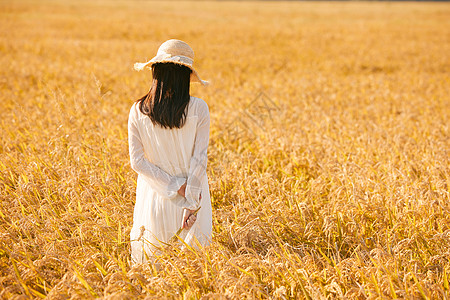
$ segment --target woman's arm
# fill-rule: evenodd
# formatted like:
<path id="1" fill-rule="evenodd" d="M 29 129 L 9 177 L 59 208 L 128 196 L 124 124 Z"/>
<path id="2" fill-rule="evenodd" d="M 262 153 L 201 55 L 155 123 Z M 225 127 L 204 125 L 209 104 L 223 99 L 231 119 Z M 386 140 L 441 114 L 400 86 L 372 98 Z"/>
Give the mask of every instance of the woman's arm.
<path id="1" fill-rule="evenodd" d="M 190 165 L 185 193 L 188 204 L 187 209 L 194 210 L 198 208 L 200 204 L 202 188 L 206 177 L 207 157 L 207 150 L 209 142 L 210 116 L 208 107 L 206 103 L 202 101 L 199 107 L 197 128 L 194 146 L 193 155 L 190 161 Z"/>
<path id="2" fill-rule="evenodd" d="M 186 178 L 180 177 L 172 176 L 147 160 L 144 153 L 144 149 L 137 126 L 137 105 L 133 105 L 130 112 L 128 122 L 128 136 L 130 160 L 131 166 L 134 171 L 143 176 L 145 180 L 149 183 L 152 188 L 165 197 L 171 199 L 177 196 L 179 188 L 186 182 Z"/>

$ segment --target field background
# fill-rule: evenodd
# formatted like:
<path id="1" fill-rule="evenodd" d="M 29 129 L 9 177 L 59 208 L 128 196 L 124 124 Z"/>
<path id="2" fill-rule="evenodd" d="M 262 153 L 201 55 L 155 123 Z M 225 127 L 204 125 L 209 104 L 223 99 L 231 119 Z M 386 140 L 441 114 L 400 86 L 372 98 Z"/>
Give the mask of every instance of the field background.
<path id="1" fill-rule="evenodd" d="M 48 297 L 54 299 L 101 297 L 117 299 L 141 297 L 196 298 L 365 298 L 449 299 L 450 266 L 449 137 L 450 87 L 450 3 L 280 2 L 27 1 L 0 1 L 0 264 L 0 298 Z M 160 268 L 130 266 L 129 232 L 132 224 L 136 177 L 129 165 L 127 142 L 127 117 L 133 101 L 149 90 L 150 72 L 133 72 L 132 65 L 152 57 L 161 43 L 171 37 L 187 41 L 196 52 L 195 65 L 201 76 L 213 83 L 207 89 L 193 84 L 192 93 L 208 102 L 211 114 L 211 134 L 208 169 L 213 207 L 213 243 L 202 252 L 168 249 L 160 258 Z"/>

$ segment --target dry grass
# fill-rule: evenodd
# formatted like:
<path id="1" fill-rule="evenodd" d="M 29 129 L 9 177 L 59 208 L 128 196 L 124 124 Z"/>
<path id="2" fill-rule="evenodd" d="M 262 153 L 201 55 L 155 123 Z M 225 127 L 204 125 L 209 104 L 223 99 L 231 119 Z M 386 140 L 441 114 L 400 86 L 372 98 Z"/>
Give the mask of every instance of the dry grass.
<path id="1" fill-rule="evenodd" d="M 142 297 L 195 298 L 365 298 L 449 299 L 450 253 L 449 155 L 450 67 L 450 4 L 441 3 L 156 2 L 136 1 L 20 1 L 0 1 L 0 140 L 0 298 L 43 297 L 54 299 L 101 297 L 114 299 Z M 150 74 L 133 72 L 132 63 L 152 57 L 161 42 L 172 37 L 188 41 L 197 52 L 197 66 L 201 76 L 214 82 L 207 90 L 194 85 L 193 94 L 208 101 L 212 115 L 209 175 L 213 206 L 214 243 L 202 252 L 168 249 L 160 258 L 160 270 L 146 266 L 130 268 L 129 232 L 131 227 L 136 174 L 129 168 L 126 123 L 132 101 L 146 92 Z"/>

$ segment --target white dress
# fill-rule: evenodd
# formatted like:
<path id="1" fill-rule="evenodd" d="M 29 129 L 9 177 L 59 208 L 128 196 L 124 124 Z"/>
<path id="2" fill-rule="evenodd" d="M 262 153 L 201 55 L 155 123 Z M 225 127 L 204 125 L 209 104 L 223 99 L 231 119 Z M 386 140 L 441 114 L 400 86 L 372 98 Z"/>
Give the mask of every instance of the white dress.
<path id="1" fill-rule="evenodd" d="M 133 218 L 133 226 L 130 234 L 131 244 L 131 255 L 133 263 L 143 263 L 153 256 L 155 250 L 169 241 L 176 233 L 182 224 L 183 208 L 194 209 L 201 207 L 197 214 L 197 220 L 189 230 L 184 229 L 180 236 L 188 245 L 196 246 L 196 240 L 202 245 L 207 245 L 211 239 L 212 225 L 212 213 L 208 181 L 206 170 L 210 120 L 208 106 L 202 99 L 191 97 L 189 102 L 185 123 L 182 128 L 168 129 L 153 124 L 148 116 L 141 113 L 137 104 L 133 104 L 129 114 L 128 127 L 129 150 L 132 169 L 138 173 L 136 193 L 136 200 Z M 180 196 L 177 191 L 185 182 L 187 183 L 185 197 Z"/>

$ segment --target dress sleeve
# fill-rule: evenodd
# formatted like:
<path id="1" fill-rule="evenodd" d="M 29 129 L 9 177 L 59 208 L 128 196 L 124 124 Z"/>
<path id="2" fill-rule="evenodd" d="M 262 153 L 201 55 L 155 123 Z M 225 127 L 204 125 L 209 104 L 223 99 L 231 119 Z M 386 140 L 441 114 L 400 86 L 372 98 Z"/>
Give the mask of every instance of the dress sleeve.
<path id="1" fill-rule="evenodd" d="M 198 120 L 195 140 L 193 154 L 191 158 L 185 195 L 188 205 L 186 208 L 193 210 L 197 209 L 199 207 L 202 188 L 207 177 L 206 175 L 207 159 L 207 150 L 209 142 L 210 119 L 209 110 L 207 104 L 202 101 L 198 109 Z"/>
<path id="2" fill-rule="evenodd" d="M 138 129 L 137 124 L 137 118 L 136 105 L 133 105 L 130 112 L 128 122 L 128 133 L 129 151 L 131 167 L 135 171 L 147 181 L 153 189 L 154 189 L 160 194 L 167 198 L 172 199 L 178 195 L 179 188 L 186 182 L 186 178 L 180 177 L 172 176 L 154 164 L 151 163 L 145 156 L 144 149 Z"/>

